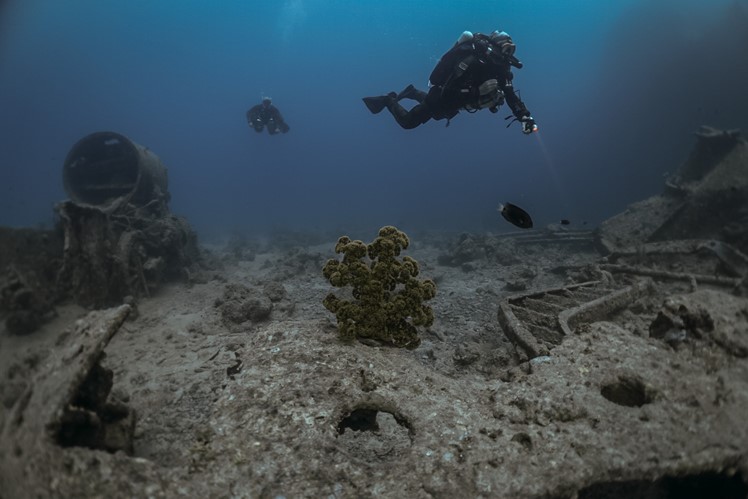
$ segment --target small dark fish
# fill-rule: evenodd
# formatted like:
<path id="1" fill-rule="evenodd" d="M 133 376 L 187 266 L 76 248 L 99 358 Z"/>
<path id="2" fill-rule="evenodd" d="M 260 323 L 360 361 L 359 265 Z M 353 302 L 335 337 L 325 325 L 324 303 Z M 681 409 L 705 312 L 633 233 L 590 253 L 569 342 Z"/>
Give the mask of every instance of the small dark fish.
<path id="1" fill-rule="evenodd" d="M 569 225 L 571 223 L 570 220 L 566 219 L 562 219 L 561 221 L 560 219 L 560 224 L 563 225 Z"/>
<path id="2" fill-rule="evenodd" d="M 529 214 L 519 207 L 508 202 L 499 205 L 498 210 L 506 220 L 516 226 L 525 229 L 533 228 L 533 223 Z"/>

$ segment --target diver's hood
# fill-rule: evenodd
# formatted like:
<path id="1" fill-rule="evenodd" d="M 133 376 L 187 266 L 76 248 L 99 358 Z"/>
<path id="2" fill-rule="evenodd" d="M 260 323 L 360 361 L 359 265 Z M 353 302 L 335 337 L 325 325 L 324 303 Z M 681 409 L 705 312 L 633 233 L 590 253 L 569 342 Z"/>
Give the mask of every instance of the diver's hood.
<path id="1" fill-rule="evenodd" d="M 489 35 L 489 39 L 492 45 L 501 53 L 505 56 L 509 57 L 514 55 L 516 47 L 510 35 L 506 32 L 497 30 L 493 32 Z"/>

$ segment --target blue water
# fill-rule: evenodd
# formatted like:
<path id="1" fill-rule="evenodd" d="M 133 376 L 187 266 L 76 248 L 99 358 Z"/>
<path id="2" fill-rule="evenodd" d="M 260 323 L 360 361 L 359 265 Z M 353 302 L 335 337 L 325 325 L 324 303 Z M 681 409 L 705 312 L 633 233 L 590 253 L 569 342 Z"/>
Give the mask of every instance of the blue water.
<path id="1" fill-rule="evenodd" d="M 748 129 L 748 0 L 601 0 L 404 1 L 357 2 L 350 0 L 205 1 L 0 0 L 0 225 L 33 226 L 52 224 L 54 204 L 66 197 L 61 180 L 62 161 L 74 143 L 89 132 L 113 130 L 154 151 L 169 169 L 172 212 L 185 216 L 204 238 L 232 231 L 303 230 L 347 230 L 393 224 L 405 230 L 500 231 L 513 229 L 495 212 L 499 202 L 510 201 L 530 211 L 539 226 L 565 218 L 590 227 L 637 200 L 661 192 L 663 177 L 685 160 L 698 125 Z M 540 127 L 540 133 L 524 137 L 516 125 L 505 129 L 506 107 L 497 114 L 461 112 L 447 129 L 444 121 L 432 121 L 412 131 L 401 129 L 388 113 L 369 115 L 360 97 L 400 90 L 411 82 L 424 90 L 434 64 L 464 29 L 486 33 L 499 28 L 512 34 L 525 67 L 515 71 L 515 85 Z M 292 128 L 287 135 L 256 134 L 245 123 L 245 112 L 269 94 Z"/>

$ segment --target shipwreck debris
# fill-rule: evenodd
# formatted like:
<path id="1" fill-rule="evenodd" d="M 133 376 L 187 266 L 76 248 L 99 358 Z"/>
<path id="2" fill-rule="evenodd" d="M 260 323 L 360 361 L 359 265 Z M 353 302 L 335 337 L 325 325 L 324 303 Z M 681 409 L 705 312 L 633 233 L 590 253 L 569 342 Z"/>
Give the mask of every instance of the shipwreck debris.
<path id="1" fill-rule="evenodd" d="M 570 335 L 577 326 L 584 322 L 592 322 L 603 318 L 610 315 L 615 312 L 624 308 L 642 297 L 653 292 L 653 284 L 651 280 L 640 280 L 632 285 L 612 292 L 603 296 L 584 303 L 578 306 L 564 310 L 558 314 L 558 325 L 565 335 Z"/>
<path id="2" fill-rule="evenodd" d="M 498 319 L 506 336 L 526 353 L 529 359 L 548 355 L 550 350 L 561 342 L 564 336 L 572 334 L 574 329 L 583 322 L 591 322 L 602 319 L 634 302 L 651 291 L 651 281 L 642 280 L 622 289 L 611 289 L 608 282 L 600 281 L 591 281 L 514 296 L 503 300 L 499 306 Z"/>
<path id="3" fill-rule="evenodd" d="M 22 335 L 35 331 L 49 316 L 53 315 L 53 298 L 46 293 L 37 281 L 32 281 L 34 277 L 33 273 L 23 273 L 12 264 L 0 278 L 0 310 L 7 313 L 5 324 L 7 331 L 13 334 Z"/>
<path id="4" fill-rule="evenodd" d="M 44 230 L 0 228 L 0 318 L 4 319 L 6 330 L 12 334 L 28 334 L 34 331 L 49 318 L 55 315 L 54 305 L 61 299 L 55 287 L 57 271 L 60 265 L 63 242 L 61 232 L 54 230 Z"/>
<path id="5" fill-rule="evenodd" d="M 702 179 L 710 172 L 736 147 L 741 143 L 742 135 L 740 129 L 722 130 L 707 126 L 702 126 L 694 135 L 697 139 L 695 145 L 686 161 L 681 167 L 677 176 L 677 182 L 681 184 L 698 181 Z"/>
<path id="6" fill-rule="evenodd" d="M 607 262 L 598 267 L 613 274 L 623 274 L 645 276 L 662 281 L 681 281 L 690 283 L 693 290 L 700 285 L 710 285 L 738 290 L 748 275 L 748 258 L 741 251 L 722 241 L 690 239 L 647 243 L 633 249 L 624 249 L 611 253 L 607 258 Z"/>
<path id="7" fill-rule="evenodd" d="M 535 357 L 548 355 L 550 348 L 560 343 L 564 333 L 558 329 L 557 313 L 567 308 L 570 304 L 575 305 L 579 302 L 577 296 L 597 296 L 601 294 L 597 288 L 598 282 L 586 282 L 562 288 L 557 288 L 510 297 L 502 301 L 499 306 L 498 319 L 506 335 L 511 341 L 524 350 L 530 359 Z"/>
<path id="8" fill-rule="evenodd" d="M 110 396 L 113 383 L 113 372 L 97 363 L 91 369 L 72 400 L 65 408 L 58 422 L 57 443 L 63 447 L 77 446 L 105 450 L 111 452 L 121 450 L 130 455 L 133 455 L 133 440 L 135 424 L 135 412 L 122 401 Z"/>
<path id="9" fill-rule="evenodd" d="M 637 247 L 646 243 L 684 239 L 716 240 L 731 244 L 739 251 L 748 253 L 748 147 L 748 143 L 738 130 L 723 131 L 703 126 L 696 135 L 697 140 L 687 160 L 682 164 L 677 173 L 667 180 L 663 194 L 633 204 L 624 212 L 605 221 L 596 231 L 597 246 L 603 251 L 609 253 Z"/>
<path id="10" fill-rule="evenodd" d="M 621 273 L 645 276 L 661 279 L 686 281 L 691 283 L 694 288 L 700 283 L 722 286 L 727 286 L 732 288 L 737 287 L 742 281 L 739 279 L 708 275 L 661 271 L 647 268 L 612 264 L 601 264 L 600 269 L 615 273 Z"/>
<path id="11" fill-rule="evenodd" d="M 455 242 L 451 243 L 446 251 L 437 257 L 437 262 L 441 265 L 453 267 L 461 267 L 466 270 L 471 262 L 484 259 L 493 260 L 505 266 L 519 264 L 526 260 L 519 256 L 523 250 L 517 247 L 530 245 L 557 246 L 571 248 L 590 249 L 594 248 L 595 242 L 593 231 L 561 228 L 550 226 L 544 229 L 536 230 L 517 231 L 488 236 L 466 233 L 462 233 Z"/>
<path id="12" fill-rule="evenodd" d="M 15 400 L 0 428 L 0 483 L 4 484 L 3 493 L 12 498 L 40 494 L 56 477 L 67 474 L 62 456 L 67 446 L 82 446 L 106 449 L 111 451 L 132 449 L 131 431 L 135 414 L 121 402 L 110 397 L 111 373 L 100 366 L 104 349 L 126 318 L 130 309 L 127 304 L 116 308 L 92 312 L 78 321 L 70 334 L 62 335 L 56 347 L 38 367 L 33 385 L 27 386 L 23 394 Z M 17 480 L 29 469 L 36 469 L 33 482 L 28 480 Z M 73 454 L 66 454 L 74 461 L 80 458 Z"/>
<path id="13" fill-rule="evenodd" d="M 128 295 L 135 297 L 147 296 L 163 281 L 189 275 L 189 267 L 200 261 L 196 235 L 185 220 L 171 214 L 168 207 L 167 169 L 151 151 L 114 132 L 98 132 L 85 137 L 73 146 L 63 165 L 63 181 L 70 200 L 56 206 L 63 227 L 65 241 L 62 267 L 58 276 L 59 285 L 81 305 L 97 308 L 119 304 Z"/>
<path id="14" fill-rule="evenodd" d="M 169 201 L 167 171 L 165 167 L 153 152 L 133 142 L 126 137 L 114 132 L 96 132 L 81 138 L 70 150 L 63 164 L 63 182 L 65 190 L 73 202 L 79 205 L 95 206 L 106 213 L 113 213 L 126 204 L 142 207 L 153 201 L 165 203 Z"/>
<path id="15" fill-rule="evenodd" d="M 671 299 L 665 301 L 655 320 L 649 326 L 650 337 L 661 339 L 674 346 L 690 337 L 703 338 L 705 334 L 714 329 L 714 323 L 707 310 L 700 307 L 692 310 L 686 304 L 678 303 Z"/>

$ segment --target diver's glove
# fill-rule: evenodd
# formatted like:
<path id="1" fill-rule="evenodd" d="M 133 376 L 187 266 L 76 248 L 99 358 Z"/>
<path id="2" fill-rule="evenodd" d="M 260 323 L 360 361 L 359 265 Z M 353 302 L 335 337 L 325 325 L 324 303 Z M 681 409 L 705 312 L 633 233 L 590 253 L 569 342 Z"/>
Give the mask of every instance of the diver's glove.
<path id="1" fill-rule="evenodd" d="M 529 114 L 518 119 L 522 125 L 522 133 L 526 134 L 530 134 L 538 130 L 535 120 Z"/>

